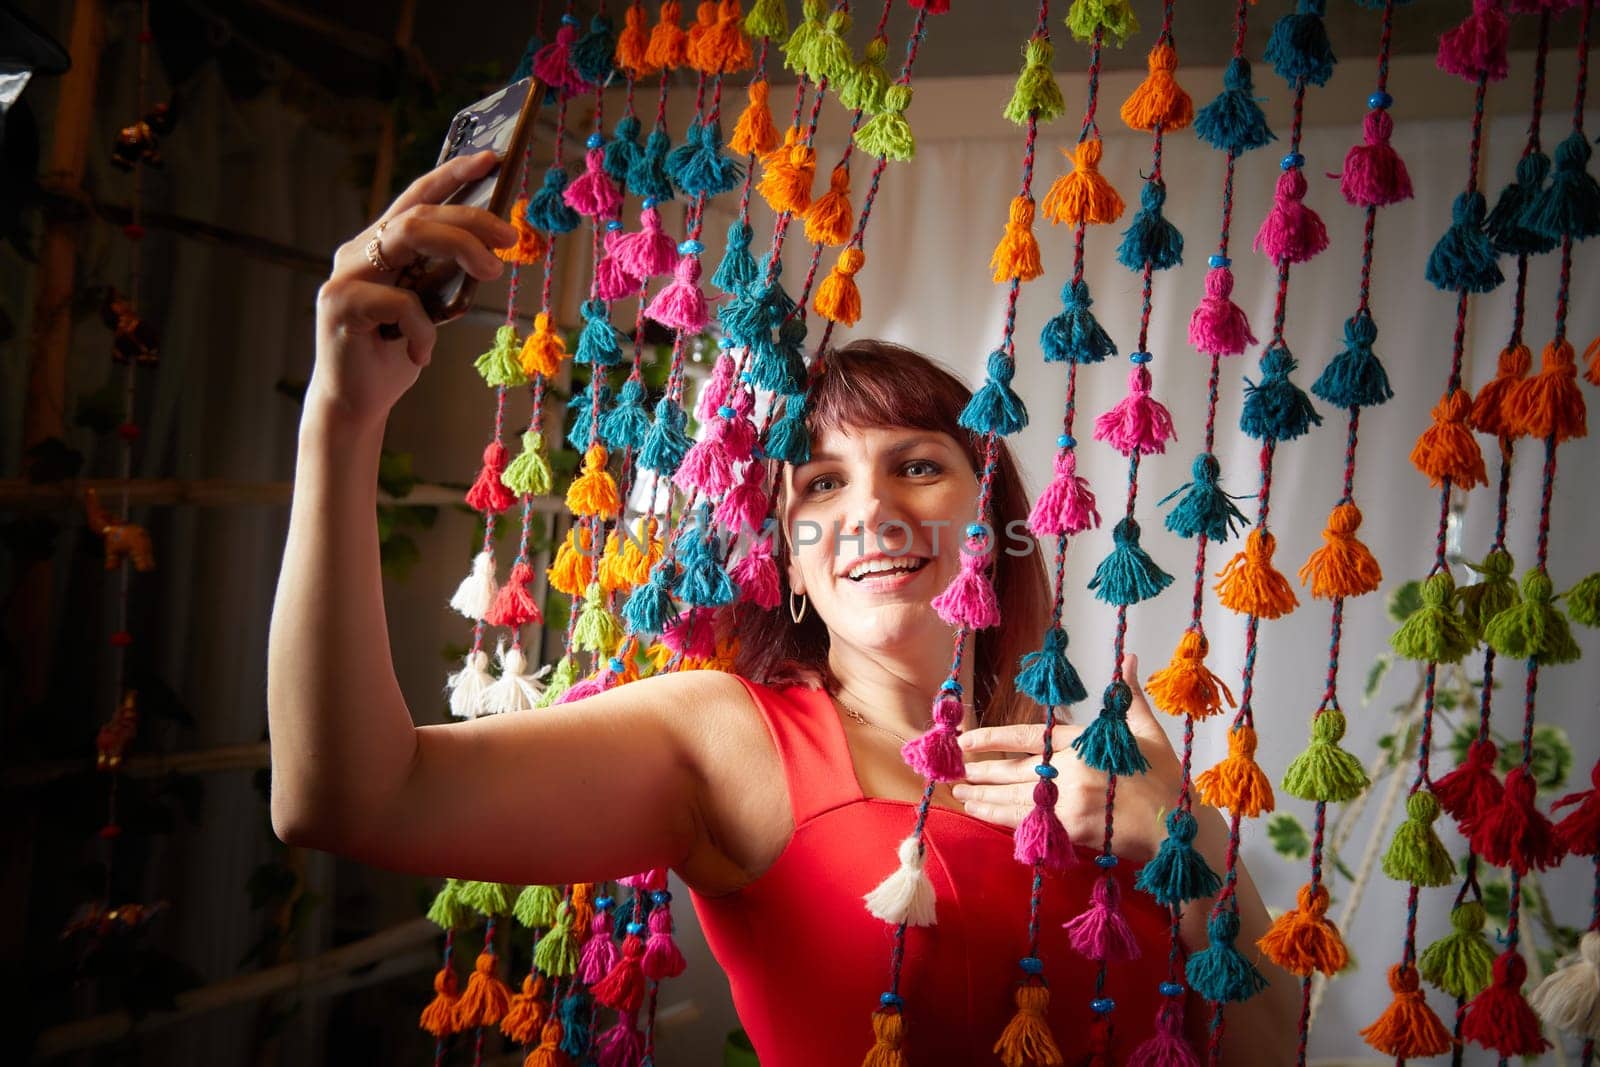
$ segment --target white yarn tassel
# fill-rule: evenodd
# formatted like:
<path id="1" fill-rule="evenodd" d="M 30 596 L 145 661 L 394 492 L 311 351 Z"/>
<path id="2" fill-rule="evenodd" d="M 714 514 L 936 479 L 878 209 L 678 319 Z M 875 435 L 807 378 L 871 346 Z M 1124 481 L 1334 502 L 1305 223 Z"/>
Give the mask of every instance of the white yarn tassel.
<path id="1" fill-rule="evenodd" d="M 460 584 L 450 602 L 452 608 L 468 618 L 477 621 L 481 620 L 492 604 L 498 591 L 495 572 L 495 562 L 492 552 L 486 548 L 475 557 L 471 572 Z"/>
<path id="2" fill-rule="evenodd" d="M 864 898 L 870 913 L 893 926 L 904 922 L 914 926 L 930 926 L 936 924 L 934 888 L 924 869 L 925 854 L 917 834 L 902 841 L 898 848 L 900 867 Z"/>
<path id="3" fill-rule="evenodd" d="M 1553 972 L 1536 987 L 1529 997 L 1529 1003 L 1546 1023 L 1560 1031 L 1592 1039 L 1600 1039 L 1600 932 L 1590 930 L 1581 937 L 1578 955 L 1565 957 Z"/>
<path id="4" fill-rule="evenodd" d="M 454 717 L 464 719 L 476 718 L 484 712 L 484 696 L 495 680 L 489 670 L 489 657 L 482 649 L 468 651 L 463 669 L 449 676 L 447 680 L 447 688 L 451 712 Z"/>
<path id="5" fill-rule="evenodd" d="M 490 714 L 503 714 L 532 710 L 544 686 L 528 673 L 525 654 L 518 645 L 507 649 L 502 645 L 497 653 L 501 666 L 501 675 L 483 694 L 483 709 Z M 540 677 L 550 669 L 547 665 L 540 670 Z"/>

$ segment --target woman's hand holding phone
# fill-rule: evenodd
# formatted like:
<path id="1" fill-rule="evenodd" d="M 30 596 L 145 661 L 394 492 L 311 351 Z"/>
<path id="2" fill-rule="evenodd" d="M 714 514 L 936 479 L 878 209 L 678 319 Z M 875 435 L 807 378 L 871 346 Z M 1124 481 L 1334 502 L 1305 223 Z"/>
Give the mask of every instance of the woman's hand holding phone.
<path id="1" fill-rule="evenodd" d="M 317 354 L 306 401 L 337 418 L 359 422 L 382 421 L 430 360 L 437 330 L 416 293 L 395 284 L 398 273 L 420 258 L 452 260 L 470 275 L 483 281 L 499 277 L 505 266 L 493 251 L 516 243 L 513 226 L 485 209 L 441 203 L 464 184 L 487 176 L 496 165 L 493 151 L 484 151 L 450 160 L 412 182 L 376 223 L 337 249 L 330 278 L 320 288 L 317 300 Z M 386 340 L 381 327 L 397 324 L 398 339 Z"/>

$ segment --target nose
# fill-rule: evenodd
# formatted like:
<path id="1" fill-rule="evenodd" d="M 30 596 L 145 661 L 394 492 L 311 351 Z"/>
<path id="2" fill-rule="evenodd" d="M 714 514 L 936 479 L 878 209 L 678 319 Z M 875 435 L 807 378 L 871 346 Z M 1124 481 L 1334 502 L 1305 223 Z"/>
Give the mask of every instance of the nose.
<path id="1" fill-rule="evenodd" d="M 878 552 L 893 553 L 909 549 L 911 530 L 892 494 L 887 488 L 870 479 L 865 479 L 860 482 L 842 521 L 842 534 L 861 538 L 858 554 L 867 554 Z"/>

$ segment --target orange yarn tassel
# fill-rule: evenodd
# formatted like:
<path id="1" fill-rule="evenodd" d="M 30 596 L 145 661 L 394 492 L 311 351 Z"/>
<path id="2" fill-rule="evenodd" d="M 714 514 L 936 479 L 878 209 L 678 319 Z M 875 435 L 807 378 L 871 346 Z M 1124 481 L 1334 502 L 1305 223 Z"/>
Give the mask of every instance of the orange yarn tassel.
<path id="1" fill-rule="evenodd" d="M 1073 162 L 1073 169 L 1055 180 L 1043 201 L 1043 211 L 1051 223 L 1088 224 L 1104 224 L 1116 221 L 1124 213 L 1124 200 L 1097 169 L 1103 152 L 1100 138 L 1093 137 L 1081 141 L 1075 149 L 1063 149 L 1063 153 Z"/>
<path id="2" fill-rule="evenodd" d="M 904 1021 L 899 1009 L 891 1007 L 881 1007 L 873 1013 L 871 1021 L 876 1041 L 862 1063 L 862 1067 L 909 1067 L 909 1061 L 903 1048 L 904 1038 Z"/>
<path id="3" fill-rule="evenodd" d="M 780 136 L 775 126 L 769 102 L 770 84 L 763 78 L 751 82 L 747 88 L 748 103 L 739 117 L 728 145 L 734 152 L 745 155 L 765 156 L 780 144 Z"/>
<path id="4" fill-rule="evenodd" d="M 587 524 L 578 524 L 571 527 L 546 573 L 551 587 L 572 596 L 583 596 L 588 584 L 593 580 L 594 560 L 591 553 L 592 533 Z"/>
<path id="5" fill-rule="evenodd" d="M 1371 1024 L 1359 1032 L 1369 1046 L 1385 1054 L 1407 1059 L 1440 1055 L 1451 1050 L 1454 1044 L 1450 1032 L 1429 1006 L 1419 987 L 1419 980 L 1415 967 L 1408 964 L 1393 964 L 1389 971 L 1389 984 L 1395 996 L 1389 1007 Z"/>
<path id="6" fill-rule="evenodd" d="M 814 301 L 814 308 L 818 314 L 833 322 L 853 325 L 859 320 L 861 313 L 861 299 L 854 277 L 864 264 L 864 253 L 858 248 L 850 247 L 843 250 L 832 270 L 819 286 Z"/>
<path id="7" fill-rule="evenodd" d="M 516 1044 L 529 1044 L 534 1041 L 545 1020 L 546 1012 L 543 1000 L 544 990 L 544 979 L 541 975 L 529 974 L 523 978 L 521 991 L 512 997 L 510 1007 L 500 1021 L 500 1028 L 503 1035 Z"/>
<path id="8" fill-rule="evenodd" d="M 629 563 L 624 556 L 624 543 L 626 539 L 620 528 L 614 528 L 607 535 L 604 548 L 599 561 L 597 576 L 602 592 L 607 595 L 617 591 L 630 588 L 632 584 L 628 579 Z"/>
<path id="9" fill-rule="evenodd" d="M 749 69 L 753 63 L 753 51 L 751 41 L 742 28 L 743 12 L 739 0 L 718 0 L 715 26 L 707 32 L 702 49 L 702 60 L 708 74 L 729 74 Z"/>
<path id="10" fill-rule="evenodd" d="M 689 67 L 699 73 L 707 75 L 713 75 L 717 72 L 710 67 L 705 53 L 708 38 L 715 27 L 717 19 L 716 0 L 701 0 L 696 9 L 695 22 L 688 27 L 686 33 L 686 60 Z"/>
<path id="11" fill-rule="evenodd" d="M 1156 45 L 1148 55 L 1148 75 L 1121 106 L 1121 118 L 1132 129 L 1152 132 L 1158 127 L 1167 132 L 1187 127 L 1193 119 L 1192 99 L 1177 83 L 1173 75 L 1177 65 L 1177 56 L 1171 44 L 1162 43 Z"/>
<path id="12" fill-rule="evenodd" d="M 573 481 L 566 496 L 566 506 L 575 516 L 595 516 L 605 519 L 615 518 L 621 509 L 617 484 L 607 468 L 608 454 L 603 445 L 593 444 L 585 452 L 583 473 Z"/>
<path id="13" fill-rule="evenodd" d="M 1250 530 L 1244 550 L 1234 556 L 1218 575 L 1219 579 L 1215 587 L 1220 602 L 1232 611 L 1274 620 L 1299 606 L 1289 581 L 1272 566 L 1272 558 L 1276 547 L 1275 536 L 1260 527 Z"/>
<path id="14" fill-rule="evenodd" d="M 816 153 L 814 148 L 798 140 L 798 132 L 792 127 L 786 132 L 784 145 L 764 157 L 764 170 L 757 189 L 774 212 L 802 213 L 810 206 L 810 190 L 815 177 Z"/>
<path id="15" fill-rule="evenodd" d="M 495 250 L 496 255 L 503 261 L 525 266 L 537 263 L 543 258 L 548 248 L 548 238 L 528 223 L 525 214 L 528 202 L 527 198 L 518 198 L 512 208 L 510 220 L 518 238 L 512 246 Z"/>
<path id="16" fill-rule="evenodd" d="M 1168 666 L 1150 675 L 1145 684 L 1147 694 L 1159 709 L 1170 714 L 1204 718 L 1221 712 L 1221 699 L 1225 698 L 1229 707 L 1234 707 L 1234 699 L 1227 685 L 1204 665 L 1204 657 L 1209 653 L 1209 643 L 1198 629 L 1189 629 L 1182 636 Z"/>
<path id="17" fill-rule="evenodd" d="M 574 883 L 571 888 L 571 902 L 574 939 L 580 943 L 590 937 L 595 911 L 594 900 L 596 895 L 594 883 Z"/>
<path id="18" fill-rule="evenodd" d="M 480 1027 L 496 1026 L 508 1012 L 512 996 L 510 989 L 496 972 L 496 956 L 486 949 L 478 954 L 466 990 L 457 1003 L 456 1016 L 459 1029 L 463 1031 Z"/>
<path id="19" fill-rule="evenodd" d="M 627 9 L 625 15 L 625 27 L 618 36 L 615 48 L 615 62 L 629 77 L 637 79 L 658 73 L 659 69 L 650 63 L 648 53 L 650 35 L 647 12 L 642 2 L 636 0 Z"/>
<path id="20" fill-rule="evenodd" d="M 1301 584 L 1310 582 L 1313 597 L 1331 599 L 1363 595 L 1376 590 L 1382 582 L 1381 567 L 1371 552 L 1355 535 L 1362 521 L 1362 514 L 1354 502 L 1343 502 L 1334 507 L 1322 536 L 1325 544 L 1313 552 L 1298 573 Z"/>
<path id="21" fill-rule="evenodd" d="M 1270 781 L 1253 758 L 1257 745 L 1257 737 L 1252 725 L 1240 723 L 1230 730 L 1228 737 L 1229 755 L 1220 763 L 1196 776 L 1195 784 L 1204 802 L 1214 807 L 1225 808 L 1242 817 L 1253 818 L 1274 809 L 1275 801 Z"/>
<path id="22" fill-rule="evenodd" d="M 1299 889 L 1296 907 L 1281 914 L 1257 943 L 1268 958 L 1291 973 L 1304 977 L 1316 970 L 1331 976 L 1343 970 L 1349 963 L 1348 951 L 1334 922 L 1325 916 L 1331 899 L 1325 886 L 1317 885 L 1314 891 L 1309 883 Z"/>
<path id="23" fill-rule="evenodd" d="M 459 980 L 452 966 L 446 965 L 436 973 L 433 984 L 436 996 L 422 1011 L 419 1022 L 421 1028 L 437 1037 L 444 1037 L 459 1032 L 456 1009 L 459 1002 Z"/>
<path id="24" fill-rule="evenodd" d="M 657 520 L 653 517 L 647 517 L 638 538 L 627 538 L 622 547 L 620 568 L 630 586 L 638 586 L 646 583 L 653 568 L 664 556 L 664 543 L 658 535 Z"/>
<path id="25" fill-rule="evenodd" d="M 805 232 L 807 239 L 816 245 L 837 246 L 847 242 L 852 232 L 854 215 L 850 199 L 848 166 L 840 164 L 831 171 L 829 191 L 812 203 L 805 215 Z"/>
<path id="26" fill-rule="evenodd" d="M 1480 387 L 1469 414 L 1470 425 L 1479 432 L 1501 437 L 1515 437 L 1524 435 L 1510 421 L 1512 409 L 1507 401 L 1531 368 L 1532 354 L 1527 345 L 1519 344 L 1502 349 L 1498 358 L 1496 375 Z"/>
<path id="27" fill-rule="evenodd" d="M 1024 282 L 1035 279 L 1043 273 L 1038 243 L 1032 232 L 1036 205 L 1030 196 L 1016 196 L 1011 202 L 1008 221 L 1002 238 L 994 251 L 991 261 L 993 279 L 996 283 L 1017 279 Z"/>
<path id="28" fill-rule="evenodd" d="M 1018 987 L 1015 993 L 1016 1013 L 1007 1024 L 993 1049 L 1006 1067 L 1058 1067 L 1065 1062 L 1049 1026 L 1047 1015 L 1050 998 L 1049 988 L 1036 981 Z"/>
<path id="29" fill-rule="evenodd" d="M 524 373 L 531 377 L 538 375 L 553 377 L 558 373 L 561 363 L 570 357 L 561 335 L 551 328 L 550 312 L 542 311 L 535 316 L 535 327 L 524 342 L 520 354 L 520 362 Z"/>
<path id="30" fill-rule="evenodd" d="M 524 1061 L 523 1067 L 572 1067 L 572 1059 L 559 1047 L 565 1033 L 558 1019 L 551 1017 L 543 1025 L 539 1045 L 527 1055 Z"/>
<path id="31" fill-rule="evenodd" d="M 646 55 L 646 63 L 657 71 L 681 69 L 687 65 L 687 35 L 681 26 L 682 8 L 679 0 L 663 0 L 659 12 L 658 21 L 652 28 Z"/>
<path id="32" fill-rule="evenodd" d="M 1481 450 L 1466 421 L 1472 405 L 1471 398 L 1459 387 L 1444 395 L 1431 411 L 1435 422 L 1417 439 L 1410 456 L 1413 466 L 1429 477 L 1431 485 L 1440 486 L 1444 478 L 1449 478 L 1455 487 L 1465 490 L 1488 482 Z"/>
<path id="33" fill-rule="evenodd" d="M 1600 386 L 1600 336 L 1597 336 L 1585 350 L 1584 357 L 1587 365 L 1584 375 L 1585 380 L 1596 386 Z"/>
<path id="34" fill-rule="evenodd" d="M 1546 345 L 1541 354 L 1541 368 L 1538 374 L 1518 382 L 1506 398 L 1507 418 L 1520 432 L 1537 439 L 1553 437 L 1557 443 L 1587 436 L 1585 400 L 1577 384 L 1576 355 L 1572 344 L 1564 338 Z"/>

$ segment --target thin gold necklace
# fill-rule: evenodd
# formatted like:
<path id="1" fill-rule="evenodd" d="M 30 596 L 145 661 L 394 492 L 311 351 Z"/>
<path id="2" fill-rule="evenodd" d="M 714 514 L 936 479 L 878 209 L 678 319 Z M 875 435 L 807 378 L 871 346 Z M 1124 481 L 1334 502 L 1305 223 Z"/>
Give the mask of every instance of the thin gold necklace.
<path id="1" fill-rule="evenodd" d="M 836 703 L 846 714 L 850 718 L 859 724 L 879 730 L 887 734 L 903 744 L 909 743 L 909 739 L 869 719 L 853 707 L 841 699 L 838 694 L 834 694 L 833 698 Z M 970 706 L 964 706 L 970 710 Z"/>

